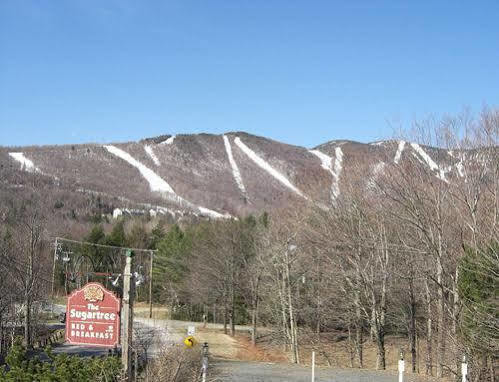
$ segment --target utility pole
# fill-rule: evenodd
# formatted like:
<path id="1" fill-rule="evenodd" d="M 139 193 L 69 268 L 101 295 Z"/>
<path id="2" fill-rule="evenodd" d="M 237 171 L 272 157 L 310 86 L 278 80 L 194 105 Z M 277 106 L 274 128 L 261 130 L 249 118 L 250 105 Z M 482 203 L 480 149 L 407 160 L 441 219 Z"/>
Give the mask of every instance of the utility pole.
<path id="1" fill-rule="evenodd" d="M 57 256 L 58 243 L 58 239 L 56 236 L 54 247 L 54 253 L 53 264 L 52 275 L 51 294 L 52 298 L 54 297 L 55 283 L 55 275 Z"/>
<path id="2" fill-rule="evenodd" d="M 123 327 L 122 350 L 122 363 L 125 380 L 128 382 L 132 380 L 132 369 L 131 365 L 132 357 L 132 346 L 133 324 L 133 311 L 134 283 L 132 279 L 133 270 L 132 263 L 134 254 L 132 250 L 126 250 L 126 263 L 123 278 L 123 293 L 122 316 Z"/>
<path id="3" fill-rule="evenodd" d="M 149 280 L 149 318 L 152 318 L 152 296 L 153 276 L 153 258 L 154 254 L 151 250 L 150 255 L 150 261 Z"/>

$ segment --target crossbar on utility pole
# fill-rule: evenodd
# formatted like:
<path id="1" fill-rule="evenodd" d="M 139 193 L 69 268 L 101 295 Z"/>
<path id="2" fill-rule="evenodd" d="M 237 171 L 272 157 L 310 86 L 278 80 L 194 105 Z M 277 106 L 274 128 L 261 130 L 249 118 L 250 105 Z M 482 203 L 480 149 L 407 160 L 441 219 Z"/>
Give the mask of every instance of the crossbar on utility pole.
<path id="1" fill-rule="evenodd" d="M 123 293 L 122 316 L 123 327 L 122 350 L 122 363 L 125 380 L 127 382 L 132 380 L 132 370 L 131 366 L 132 354 L 133 315 L 133 300 L 134 294 L 132 278 L 133 270 L 133 253 L 131 250 L 127 250 L 126 255 L 126 263 L 123 278 Z"/>

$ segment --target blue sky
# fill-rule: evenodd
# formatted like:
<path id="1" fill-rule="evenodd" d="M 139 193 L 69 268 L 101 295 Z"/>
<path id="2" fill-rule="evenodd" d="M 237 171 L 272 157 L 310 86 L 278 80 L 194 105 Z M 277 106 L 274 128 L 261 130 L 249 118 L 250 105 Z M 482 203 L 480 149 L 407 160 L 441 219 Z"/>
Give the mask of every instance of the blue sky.
<path id="1" fill-rule="evenodd" d="M 393 126 L 432 114 L 457 113 L 467 106 L 478 113 L 485 104 L 496 107 L 499 103 L 499 1 L 376 1 L 212 0 L 208 1 L 50 0 L 0 0 L 0 145 L 53 144 L 134 140 L 153 135 L 203 132 L 216 133 L 241 130 L 290 143 L 311 147 L 332 139 L 350 139 L 366 142 L 392 136 Z"/>

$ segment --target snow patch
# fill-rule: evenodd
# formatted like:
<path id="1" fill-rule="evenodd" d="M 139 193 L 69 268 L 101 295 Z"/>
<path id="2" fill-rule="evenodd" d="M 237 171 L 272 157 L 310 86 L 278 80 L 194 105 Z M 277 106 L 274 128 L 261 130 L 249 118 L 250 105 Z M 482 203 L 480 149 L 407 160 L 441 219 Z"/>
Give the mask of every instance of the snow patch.
<path id="1" fill-rule="evenodd" d="M 204 215 L 215 218 L 231 218 L 231 215 L 227 214 L 221 214 L 217 212 L 204 207 L 198 207 L 199 211 Z"/>
<path id="2" fill-rule="evenodd" d="M 175 194 L 175 193 L 171 186 L 153 171 L 135 159 L 128 153 L 114 146 L 110 145 L 105 145 L 104 148 L 114 155 L 124 160 L 134 167 L 136 167 L 144 178 L 148 181 L 151 191 L 164 192 Z"/>
<path id="3" fill-rule="evenodd" d="M 173 135 L 164 141 L 159 144 L 162 144 L 171 145 L 173 143 L 176 136 L 174 135 Z"/>
<path id="4" fill-rule="evenodd" d="M 430 168 L 433 171 L 438 171 L 437 177 L 442 180 L 446 182 L 448 182 L 446 178 L 445 177 L 445 170 L 440 168 L 433 160 L 423 149 L 419 144 L 415 143 L 410 143 L 413 148 Z"/>
<path id="5" fill-rule="evenodd" d="M 151 146 L 147 145 L 145 145 L 144 148 L 149 157 L 151 158 L 156 166 L 160 166 L 161 164 L 159 160 L 155 154 Z"/>
<path id="6" fill-rule="evenodd" d="M 376 176 L 383 172 L 385 165 L 386 165 L 385 162 L 381 161 L 374 165 L 373 172 L 373 174 Z"/>
<path id="7" fill-rule="evenodd" d="M 398 146 L 397 151 L 394 158 L 394 163 L 397 164 L 398 164 L 401 158 L 402 153 L 404 149 L 406 142 L 402 140 L 400 140 Z"/>
<path id="8" fill-rule="evenodd" d="M 229 139 L 226 135 L 223 135 L 223 138 L 225 147 L 229 161 L 230 164 L 232 169 L 233 176 L 241 192 L 246 195 L 246 192 L 242 177 L 236 162 L 233 157 L 231 145 Z"/>
<path id="9" fill-rule="evenodd" d="M 318 150 L 309 150 L 309 152 L 313 154 L 319 158 L 321 162 L 321 167 L 327 171 L 333 173 L 332 166 L 332 157 L 329 156 L 325 154 Z"/>
<path id="10" fill-rule="evenodd" d="M 20 152 L 12 152 L 8 154 L 15 160 L 21 163 L 22 168 L 29 172 L 41 172 L 34 164 L 33 162 L 24 156 L 24 153 Z"/>
<path id="11" fill-rule="evenodd" d="M 334 187 L 336 176 L 335 172 L 333 171 L 332 162 L 332 157 L 329 156 L 325 154 L 318 150 L 309 150 L 309 152 L 313 154 L 319 158 L 321 162 L 321 167 L 332 175 L 333 180 L 331 186 L 331 200 L 333 201 L 335 200 L 337 196 L 335 192 L 335 187 Z"/>
<path id="12" fill-rule="evenodd" d="M 243 143 L 239 137 L 236 137 L 235 140 L 236 145 L 254 162 L 260 167 L 266 171 L 276 179 L 288 188 L 303 198 L 308 199 L 304 194 L 289 181 L 286 177 L 276 170 L 271 166 L 263 159 L 256 154 L 256 153 Z"/>
<path id="13" fill-rule="evenodd" d="M 332 174 L 333 180 L 331 187 L 331 198 L 333 202 L 338 198 L 340 194 L 339 183 L 339 177 L 342 169 L 343 153 L 340 147 L 335 147 L 335 155 L 334 168 L 333 165 L 333 158 L 325 154 L 318 150 L 310 150 L 310 152 L 318 157 L 321 161 L 321 167 Z"/>
<path id="14" fill-rule="evenodd" d="M 334 178 L 335 181 L 333 185 L 333 190 L 336 199 L 340 194 L 339 182 L 340 176 L 342 170 L 343 154 L 341 147 L 336 147 L 335 150 L 335 157 L 334 168 L 333 170 L 335 175 Z"/>

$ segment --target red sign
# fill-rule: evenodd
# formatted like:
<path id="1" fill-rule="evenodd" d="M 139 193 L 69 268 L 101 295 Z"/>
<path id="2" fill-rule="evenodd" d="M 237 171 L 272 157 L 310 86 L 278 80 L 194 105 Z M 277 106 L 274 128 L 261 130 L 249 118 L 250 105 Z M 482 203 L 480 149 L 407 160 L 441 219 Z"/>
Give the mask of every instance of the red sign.
<path id="1" fill-rule="evenodd" d="M 113 347 L 119 343 L 120 325 L 120 300 L 111 292 L 107 290 L 99 283 L 88 283 L 82 288 L 74 291 L 68 296 L 66 315 L 66 341 L 71 344 Z"/>

